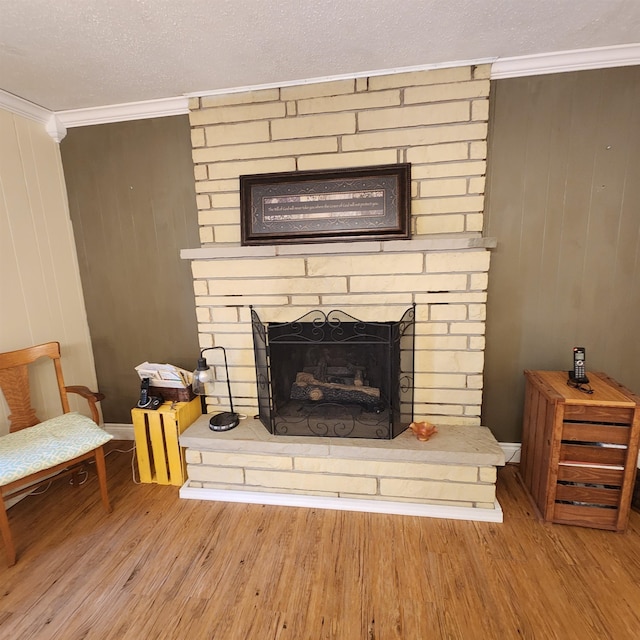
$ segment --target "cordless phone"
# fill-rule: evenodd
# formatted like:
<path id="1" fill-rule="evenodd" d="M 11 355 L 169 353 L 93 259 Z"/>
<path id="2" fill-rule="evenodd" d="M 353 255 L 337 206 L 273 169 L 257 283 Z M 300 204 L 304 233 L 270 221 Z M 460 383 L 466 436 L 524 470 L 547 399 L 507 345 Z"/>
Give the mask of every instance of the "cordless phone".
<path id="1" fill-rule="evenodd" d="M 137 405 L 138 408 L 149 409 L 156 410 L 162 403 L 164 399 L 160 396 L 150 396 L 149 393 L 150 382 L 149 378 L 144 378 L 141 383 L 140 392 L 140 396 Z"/>
<path id="2" fill-rule="evenodd" d="M 145 408 L 149 406 L 149 378 L 144 378 L 141 383 L 140 393 L 140 397 L 137 406 L 140 408 Z"/>
<path id="3" fill-rule="evenodd" d="M 572 382 L 579 384 L 588 384 L 589 380 L 586 375 L 586 351 L 584 347 L 573 347 L 573 370 L 569 372 L 569 377 Z"/>

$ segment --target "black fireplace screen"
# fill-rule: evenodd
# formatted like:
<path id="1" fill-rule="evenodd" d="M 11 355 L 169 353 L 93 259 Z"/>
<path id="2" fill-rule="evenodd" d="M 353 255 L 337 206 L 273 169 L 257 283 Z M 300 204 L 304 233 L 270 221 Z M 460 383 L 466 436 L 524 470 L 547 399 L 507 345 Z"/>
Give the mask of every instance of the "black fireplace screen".
<path id="1" fill-rule="evenodd" d="M 326 314 L 319 310 L 313 311 L 293 322 L 263 324 L 255 310 L 251 310 L 258 393 L 259 419 L 272 434 L 283 435 L 391 439 L 406 429 L 413 419 L 415 316 L 415 305 L 408 309 L 398 322 L 363 322 L 337 309 Z"/>

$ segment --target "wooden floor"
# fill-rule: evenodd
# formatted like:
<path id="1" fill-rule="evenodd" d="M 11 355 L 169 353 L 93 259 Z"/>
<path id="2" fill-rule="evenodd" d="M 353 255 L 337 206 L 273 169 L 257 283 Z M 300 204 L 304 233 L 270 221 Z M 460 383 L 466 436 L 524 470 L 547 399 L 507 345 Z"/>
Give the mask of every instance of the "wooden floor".
<path id="1" fill-rule="evenodd" d="M 538 522 L 515 475 L 517 467 L 511 465 L 500 472 L 498 490 L 506 521 L 502 524 L 465 522 L 390 515 L 180 500 L 177 487 L 133 484 L 131 477 L 131 453 L 113 453 L 106 458 L 114 513 L 103 513 L 94 476 L 76 490 L 63 481 L 41 495 L 27 498 L 10 510 L 10 520 L 17 540 L 18 563 L 8 569 L 0 546 L 0 637 L 14 640 L 147 639 L 284 640 L 366 640 L 509 639 L 513 638 L 626 640 L 640 638 L 640 513 L 633 511 L 629 529 L 622 534 Z"/>

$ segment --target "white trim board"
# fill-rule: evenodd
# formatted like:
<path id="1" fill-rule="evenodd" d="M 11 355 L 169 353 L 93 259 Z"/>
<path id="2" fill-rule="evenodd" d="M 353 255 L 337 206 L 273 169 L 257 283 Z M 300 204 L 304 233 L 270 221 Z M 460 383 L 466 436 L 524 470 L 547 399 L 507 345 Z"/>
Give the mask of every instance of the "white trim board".
<path id="1" fill-rule="evenodd" d="M 53 112 L 0 89 L 0 107 L 12 112 L 42 123 L 53 139 L 59 142 L 65 136 L 66 128 L 125 121 L 188 114 L 189 97 L 202 97 L 318 83 L 353 78 L 396 74 L 440 68 L 451 68 L 467 65 L 492 64 L 490 79 L 508 78 L 593 69 L 640 65 L 640 42 L 622 45 L 503 58 L 489 58 L 369 71 L 354 75 L 336 75 L 297 81 L 247 86 L 191 93 L 173 97 L 71 110 Z"/>
<path id="2" fill-rule="evenodd" d="M 521 454 L 521 443 L 498 443 L 502 449 L 504 453 L 505 457 L 505 464 L 514 463 L 519 463 Z"/>
<path id="3" fill-rule="evenodd" d="M 189 114 L 188 98 L 184 96 L 173 97 L 153 100 L 102 106 L 83 109 L 60 111 L 55 114 L 61 123 L 68 128 L 127 121 Z"/>
<path id="4" fill-rule="evenodd" d="M 59 121 L 54 113 L 42 107 L 13 94 L 7 92 L 0 89 L 0 107 L 14 114 L 42 124 L 47 132 L 53 140 L 59 143 L 66 136 L 66 128 Z"/>
<path id="5" fill-rule="evenodd" d="M 548 53 L 508 58 L 497 59 L 492 65 L 491 80 L 499 79 L 596 69 L 640 65 L 640 44 L 636 43 L 624 45 Z"/>
<path id="6" fill-rule="evenodd" d="M 316 496 L 283 493 L 219 490 L 191 487 L 188 479 L 179 492 L 180 498 L 189 499 L 255 504 L 327 509 L 425 517 L 503 523 L 503 514 L 500 504 L 496 501 L 493 509 L 487 509 L 386 501 Z"/>
<path id="7" fill-rule="evenodd" d="M 65 127 L 71 127 L 182 114 L 188 114 L 188 100 L 192 97 L 205 97 L 286 87 L 332 82 L 340 80 L 398 74 L 464 66 L 491 64 L 491 79 L 542 74 L 640 64 L 640 44 L 625 45 L 540 54 L 509 58 L 486 58 L 374 70 L 353 74 L 334 75 L 302 80 L 245 86 L 188 93 L 183 96 L 162 99 L 57 112 L 56 116 Z"/>
<path id="8" fill-rule="evenodd" d="M 113 423 L 103 423 L 103 429 L 108 433 L 114 436 L 116 440 L 135 440 L 134 433 L 133 424 Z"/>
<path id="9" fill-rule="evenodd" d="M 121 104 L 101 106 L 92 108 L 53 112 L 0 89 L 0 107 L 15 114 L 43 124 L 47 132 L 56 142 L 60 142 L 65 137 L 68 128 L 101 124 L 188 114 L 188 98 L 184 96 Z"/>
<path id="10" fill-rule="evenodd" d="M 10 112 L 40 123 L 45 125 L 52 115 L 52 112 L 20 97 L 0 89 L 0 107 Z"/>

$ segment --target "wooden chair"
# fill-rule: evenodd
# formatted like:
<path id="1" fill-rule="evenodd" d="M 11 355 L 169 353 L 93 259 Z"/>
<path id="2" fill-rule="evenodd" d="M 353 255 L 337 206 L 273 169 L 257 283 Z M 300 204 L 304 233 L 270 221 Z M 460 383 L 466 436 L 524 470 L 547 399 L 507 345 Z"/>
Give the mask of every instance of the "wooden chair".
<path id="1" fill-rule="evenodd" d="M 103 445 L 113 437 L 98 426 L 99 415 L 96 403 L 104 398 L 103 394 L 91 392 L 88 388 L 81 386 L 65 386 L 60 361 L 60 346 L 58 342 L 49 342 L 41 345 L 0 354 L 0 386 L 10 411 L 9 419 L 10 425 L 9 434 L 0 437 L 0 530 L 6 551 L 9 567 L 16 563 L 16 551 L 10 529 L 6 506 L 6 498 L 30 491 L 58 476 L 71 474 L 74 484 L 78 484 L 78 470 L 89 461 L 95 461 L 103 505 L 107 512 L 111 511 L 107 489 Z M 61 416 L 42 422 L 37 417 L 31 403 L 29 386 L 28 365 L 43 357 L 49 357 L 53 362 L 63 412 Z M 79 394 L 88 401 L 93 419 L 70 411 L 67 393 Z"/>

